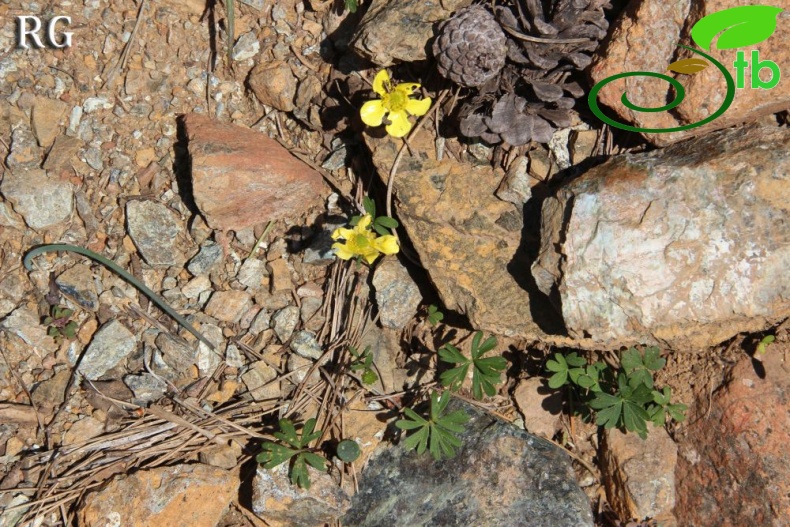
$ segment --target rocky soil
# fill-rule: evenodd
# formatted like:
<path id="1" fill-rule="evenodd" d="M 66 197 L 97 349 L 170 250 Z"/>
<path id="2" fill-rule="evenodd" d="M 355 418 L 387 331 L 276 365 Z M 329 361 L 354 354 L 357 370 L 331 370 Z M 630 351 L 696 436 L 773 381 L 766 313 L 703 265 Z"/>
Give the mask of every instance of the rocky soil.
<path id="1" fill-rule="evenodd" d="M 790 299 L 790 183 L 788 177 L 790 82 L 769 90 L 740 90 L 727 117 L 687 133 L 635 135 L 602 125 L 579 100 L 547 144 L 496 145 L 459 134 L 456 106 L 472 93 L 440 78 L 429 50 L 437 26 L 471 1 L 364 0 L 354 14 L 340 1 L 235 1 L 233 23 L 217 1 L 0 0 L 0 457 L 0 525 L 181 525 L 215 527 L 274 525 L 790 525 L 790 479 L 785 446 L 790 436 L 788 370 Z M 548 388 L 546 362 L 557 351 L 618 365 L 622 349 L 658 345 L 667 364 L 654 379 L 688 407 L 687 421 L 650 428 L 647 439 L 616 429 L 605 430 L 574 412 L 566 392 Z M 494 395 L 476 401 L 468 378 L 450 406 L 471 416 L 456 460 L 438 461 L 406 451 L 395 421 L 440 385 L 438 350 L 449 343 L 467 351 L 477 330 L 498 338 L 495 350 L 508 364 Z M 728 0 L 684 1 L 671 8 L 651 0 L 601 5 L 610 27 L 578 80 L 585 88 L 616 72 L 663 68 L 676 58 L 674 44 L 697 18 L 735 5 Z M 400 82 L 418 82 L 435 104 L 404 141 L 362 124 L 358 112 L 382 66 Z M 337 259 L 331 234 L 363 212 L 366 195 L 399 222 L 400 253 L 367 264 Z M 300 425 L 315 417 L 320 433 L 313 450 L 330 461 L 327 473 L 309 468 L 310 489 L 292 485 L 287 463 L 269 471 L 254 460 L 285 417 Z M 622 118 L 643 126 L 671 126 L 700 119 L 709 98 L 722 99 L 715 78 L 691 79 L 686 113 L 633 115 L 607 90 L 599 98 Z M 72 46 L 19 49 L 16 16 L 71 16 Z M 107 258 L 163 299 L 185 322 L 170 317 L 156 299 L 94 258 L 56 249 L 22 261 L 31 249 L 46 244 L 77 245 Z M 781 65 L 789 53 L 778 34 L 755 48 Z M 344 438 L 358 442 L 362 456 L 346 464 L 334 454 Z M 657 86 L 634 83 L 640 105 L 667 95 Z M 372 355 L 371 368 L 358 367 L 357 351 Z M 790 30 L 786 13 L 779 16 L 777 33 Z"/>

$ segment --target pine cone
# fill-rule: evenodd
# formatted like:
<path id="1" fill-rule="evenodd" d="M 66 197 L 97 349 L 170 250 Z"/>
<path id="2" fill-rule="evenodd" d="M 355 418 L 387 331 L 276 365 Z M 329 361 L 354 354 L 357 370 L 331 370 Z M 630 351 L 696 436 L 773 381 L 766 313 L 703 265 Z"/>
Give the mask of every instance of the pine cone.
<path id="1" fill-rule="evenodd" d="M 473 5 L 457 12 L 440 26 L 438 36 L 433 43 L 433 53 L 438 62 L 438 70 L 445 77 L 464 87 L 477 87 L 496 76 L 504 66 L 507 53 L 506 37 L 491 13 L 479 5 Z"/>
<path id="2" fill-rule="evenodd" d="M 591 63 L 590 56 L 606 33 L 608 25 L 603 9 L 610 7 L 609 0 L 523 0 L 515 3 L 496 2 L 495 17 L 478 5 L 459 12 L 441 26 L 440 35 L 434 43 L 434 53 L 442 74 L 459 84 L 477 89 L 458 105 L 459 132 L 468 137 L 479 137 L 492 144 L 503 142 L 516 146 L 532 141 L 547 142 L 556 128 L 570 126 L 575 100 L 584 97 L 584 90 L 572 79 Z M 475 83 L 459 80 L 477 61 L 472 57 L 478 46 L 482 53 L 494 46 L 498 51 L 496 68 L 489 68 L 490 74 L 474 79 Z M 504 44 L 504 57 L 499 49 Z M 492 38 L 489 34 L 496 34 L 499 40 Z M 496 31 L 487 28 L 496 25 Z M 486 35 L 478 40 L 477 35 Z"/>

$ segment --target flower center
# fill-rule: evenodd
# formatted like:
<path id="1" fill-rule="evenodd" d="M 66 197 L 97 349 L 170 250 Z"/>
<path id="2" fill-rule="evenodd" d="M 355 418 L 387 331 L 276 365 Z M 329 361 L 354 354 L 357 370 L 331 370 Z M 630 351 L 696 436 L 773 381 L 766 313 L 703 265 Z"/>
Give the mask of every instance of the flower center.
<path id="1" fill-rule="evenodd" d="M 355 253 L 365 249 L 370 246 L 368 234 L 362 233 L 355 233 L 350 241 L 349 239 L 350 244 L 356 249 Z"/>
<path id="2" fill-rule="evenodd" d="M 382 96 L 383 105 L 391 112 L 399 112 L 404 110 L 408 100 L 408 94 L 401 90 L 396 90 L 393 91 Z"/>

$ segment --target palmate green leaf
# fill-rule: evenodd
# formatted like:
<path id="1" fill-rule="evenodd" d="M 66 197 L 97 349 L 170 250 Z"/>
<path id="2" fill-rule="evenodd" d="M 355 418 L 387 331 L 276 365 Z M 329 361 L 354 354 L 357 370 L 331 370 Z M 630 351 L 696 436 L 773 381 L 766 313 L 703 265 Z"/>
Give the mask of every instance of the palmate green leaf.
<path id="1" fill-rule="evenodd" d="M 407 437 L 404 443 L 404 447 L 408 450 L 416 448 L 418 455 L 422 455 L 426 451 L 429 435 L 429 431 L 430 427 L 426 424 L 419 429 L 418 431 Z"/>
<path id="2" fill-rule="evenodd" d="M 436 425 L 450 432 L 459 433 L 463 432 L 465 428 L 463 425 L 468 422 L 469 418 L 465 412 L 461 410 L 457 410 L 447 415 L 442 417 L 437 421 Z"/>
<path id="3" fill-rule="evenodd" d="M 653 371 L 657 371 L 663 368 L 666 364 L 666 360 L 660 357 L 660 352 L 659 348 L 655 347 L 647 347 L 644 352 L 643 365 L 649 370 Z"/>
<path id="4" fill-rule="evenodd" d="M 345 0 L 345 6 L 347 10 L 351 13 L 355 13 L 357 11 L 358 5 L 358 0 Z"/>
<path id="5" fill-rule="evenodd" d="M 446 362 L 453 363 L 467 363 L 471 362 L 470 359 L 466 358 L 456 347 L 450 344 L 446 344 L 446 345 L 439 349 L 439 353 L 440 359 Z"/>
<path id="6" fill-rule="evenodd" d="M 676 403 L 667 405 L 665 409 L 672 419 L 677 422 L 681 422 L 685 421 L 686 417 L 686 412 L 688 409 L 687 405 L 680 403 Z"/>
<path id="7" fill-rule="evenodd" d="M 303 428 L 302 432 L 302 436 L 300 442 L 300 447 L 303 448 L 307 447 L 309 443 L 319 438 L 321 434 L 320 430 L 313 432 L 316 422 L 316 418 L 311 418 L 306 421 Z"/>
<path id="8" fill-rule="evenodd" d="M 303 452 L 299 454 L 299 457 L 303 457 L 307 464 L 318 470 L 323 471 L 327 471 L 327 461 L 323 457 L 318 455 L 311 452 Z"/>
<path id="9" fill-rule="evenodd" d="M 443 415 L 450 400 L 450 391 L 444 391 L 441 396 L 436 392 L 431 392 L 430 411 L 430 418 L 426 420 L 409 408 L 404 408 L 404 414 L 409 418 L 400 420 L 395 423 L 397 428 L 415 431 L 404 440 L 404 449 L 415 449 L 420 456 L 427 448 L 437 461 L 444 457 L 451 457 L 455 454 L 455 450 L 461 443 L 455 434 L 463 431 L 463 426 L 468 420 L 468 416 L 461 410 L 457 410 L 446 415 Z"/>
<path id="10" fill-rule="evenodd" d="M 782 9 L 774 6 L 749 5 L 731 8 L 715 12 L 704 17 L 694 24 L 691 33 L 692 40 L 704 50 L 710 50 L 714 38 L 721 33 L 716 45 L 716 49 L 731 49 L 741 47 L 752 46 L 769 38 L 776 30 L 777 18 Z"/>
<path id="11" fill-rule="evenodd" d="M 559 354 L 555 354 L 553 360 L 548 360 L 546 364 L 546 368 L 550 371 L 555 372 L 567 372 L 569 368 L 566 359 L 563 355 Z"/>
<path id="12" fill-rule="evenodd" d="M 299 450 L 291 449 L 281 444 L 267 441 L 262 444 L 263 451 L 256 456 L 256 461 L 262 464 L 267 469 L 272 469 L 284 462 L 288 460 L 299 452 Z"/>
<path id="13" fill-rule="evenodd" d="M 379 378 L 377 374 L 373 370 L 368 368 L 363 373 L 361 376 L 362 383 L 365 385 L 371 385 L 377 382 Z"/>
<path id="14" fill-rule="evenodd" d="M 420 416 L 410 408 L 404 408 L 404 413 L 407 417 L 407 419 L 398 420 L 395 424 L 396 427 L 403 430 L 409 430 L 416 429 L 427 426 L 428 421 Z"/>
<path id="15" fill-rule="evenodd" d="M 440 360 L 453 364 L 458 364 L 460 365 L 444 372 L 440 375 L 440 381 L 443 386 L 448 387 L 453 390 L 457 390 L 462 384 L 468 372 L 469 366 L 472 361 L 464 356 L 455 346 L 448 344 L 439 349 L 439 354 Z"/>
<path id="16" fill-rule="evenodd" d="M 279 422 L 280 431 L 273 434 L 278 439 L 287 443 L 297 449 L 301 448 L 302 446 L 292 422 L 287 419 L 280 419 Z"/>
<path id="17" fill-rule="evenodd" d="M 619 426 L 620 418 L 622 411 L 623 404 L 621 400 L 618 399 L 616 403 L 597 412 L 596 420 L 596 424 L 605 428 L 608 429 L 614 428 Z"/>
<path id="18" fill-rule="evenodd" d="M 427 319 L 429 323 L 433 326 L 435 326 L 444 318 L 444 314 L 440 311 L 436 305 L 432 304 L 428 306 L 428 312 Z"/>
<path id="19" fill-rule="evenodd" d="M 548 384 L 550 388 L 555 389 L 560 388 L 566 384 L 568 379 L 568 371 L 566 370 L 564 371 L 558 372 L 553 375 L 549 378 Z"/>
<path id="20" fill-rule="evenodd" d="M 304 456 L 300 455 L 294 459 L 290 469 L 290 480 L 292 484 L 296 485 L 300 488 L 307 490 L 309 490 L 311 484 L 305 458 Z"/>
<path id="21" fill-rule="evenodd" d="M 489 337 L 481 346 L 480 341 L 482 339 L 483 333 L 479 331 L 475 333 L 472 341 L 471 350 L 471 356 L 474 361 L 486 353 L 492 350 L 496 347 L 497 341 L 494 336 Z"/>
<path id="22" fill-rule="evenodd" d="M 634 348 L 631 348 L 623 353 L 621 357 L 621 365 L 628 378 L 628 385 L 634 389 L 641 385 L 645 385 L 649 390 L 653 388 L 653 372 L 661 369 L 665 364 L 665 359 L 660 358 L 660 352 L 658 348 L 651 347 L 645 349 L 644 355 Z"/>
<path id="23" fill-rule="evenodd" d="M 648 412 L 641 405 L 629 400 L 625 400 L 622 408 L 623 416 L 623 423 L 628 431 L 637 432 L 643 439 L 647 431 L 646 421 L 650 419 Z"/>
<path id="24" fill-rule="evenodd" d="M 443 386 L 455 391 L 459 389 L 466 377 L 469 368 L 469 364 L 465 364 L 446 371 L 440 375 L 440 381 Z"/>
<path id="25" fill-rule="evenodd" d="M 450 393 L 446 391 L 440 395 L 435 391 L 431 393 L 430 420 L 433 422 L 438 422 L 450 401 Z"/>

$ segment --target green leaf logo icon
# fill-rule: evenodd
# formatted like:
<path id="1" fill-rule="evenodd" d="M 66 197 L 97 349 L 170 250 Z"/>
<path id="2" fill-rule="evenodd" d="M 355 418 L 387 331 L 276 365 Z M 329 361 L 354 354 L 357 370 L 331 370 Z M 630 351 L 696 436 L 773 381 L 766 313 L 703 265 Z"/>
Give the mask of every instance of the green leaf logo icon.
<path id="1" fill-rule="evenodd" d="M 772 6 L 740 6 L 713 13 L 700 19 L 692 28 L 691 37 L 698 46 L 709 51 L 715 37 L 723 32 L 719 38 L 716 47 L 720 49 L 730 49 L 749 46 L 759 43 L 769 38 L 776 28 L 778 14 L 784 9 Z"/>

